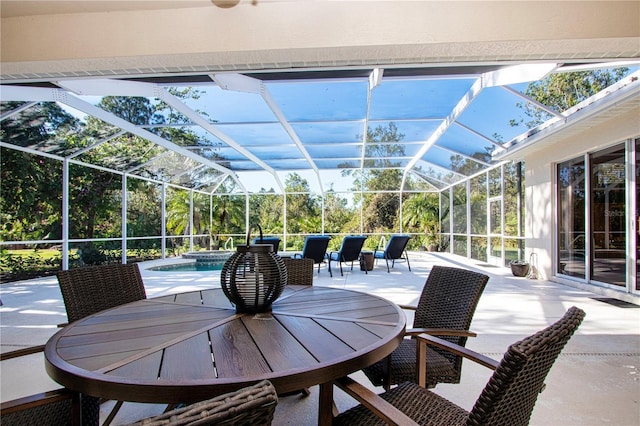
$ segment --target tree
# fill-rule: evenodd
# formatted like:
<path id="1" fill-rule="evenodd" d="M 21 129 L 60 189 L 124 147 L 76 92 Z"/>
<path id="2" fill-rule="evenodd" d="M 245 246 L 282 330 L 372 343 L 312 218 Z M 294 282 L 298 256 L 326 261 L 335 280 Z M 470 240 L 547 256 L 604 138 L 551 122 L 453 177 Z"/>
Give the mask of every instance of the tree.
<path id="1" fill-rule="evenodd" d="M 325 217 L 325 232 L 332 234 L 338 234 L 347 230 L 355 227 L 354 222 L 359 223 L 359 219 L 357 214 L 357 210 L 353 207 L 349 207 L 347 199 L 338 195 L 331 189 L 325 193 L 324 203 Z"/>
<path id="2" fill-rule="evenodd" d="M 427 245 L 436 244 L 440 230 L 439 207 L 439 197 L 438 193 L 430 192 L 422 192 L 424 193 L 411 194 L 403 204 L 403 217 L 404 225 L 408 231 L 421 232 L 425 233 Z"/>
<path id="3" fill-rule="evenodd" d="M 122 196 L 121 191 L 122 181 L 120 176 L 104 170 L 75 166 L 70 169 L 69 191 L 72 205 L 88 207 L 84 209 L 73 209 L 70 213 L 70 235 L 75 238 L 94 238 L 98 229 L 102 237 L 120 237 L 121 210 Z M 96 144 L 96 139 L 115 133 L 113 127 L 94 117 L 89 117 L 82 132 L 67 137 L 66 147 L 75 151 L 81 149 L 90 148 L 81 156 L 85 162 L 104 166 L 119 170 L 147 160 L 158 153 L 158 148 L 150 142 L 131 134 L 125 134 L 112 139 L 105 143 Z M 109 96 L 101 99 L 97 106 L 136 125 L 152 124 L 163 121 L 161 117 L 156 114 L 150 101 L 146 98 L 134 97 L 115 97 Z M 134 191 L 136 184 L 143 185 L 142 181 L 131 179 L 129 185 Z"/>
<path id="4" fill-rule="evenodd" d="M 321 214 L 320 205 L 318 197 L 310 195 L 311 190 L 307 181 L 296 173 L 290 173 L 285 180 L 285 190 L 287 193 L 287 229 L 289 233 L 315 233 L 321 231 Z"/>
<path id="5" fill-rule="evenodd" d="M 276 194 L 274 190 L 270 189 L 269 191 L 261 190 L 259 194 L 255 194 L 251 196 L 249 201 L 250 205 L 250 223 L 260 225 L 265 233 L 276 234 L 283 232 L 283 198 L 281 194 Z"/>
<path id="6" fill-rule="evenodd" d="M 216 239 L 219 234 L 225 234 L 244 233 L 248 230 L 245 229 L 245 196 L 233 195 L 218 196 L 214 194 L 212 201 L 213 205 L 213 216 L 212 233 Z M 257 222 L 250 219 L 250 225 Z M 220 188 L 221 192 L 225 192 L 224 188 Z"/>
<path id="7" fill-rule="evenodd" d="M 404 147 L 399 143 L 405 136 L 398 131 L 397 127 L 392 121 L 387 127 L 379 126 L 374 129 L 368 128 L 365 144 L 365 153 L 364 170 L 354 178 L 353 190 L 355 194 L 355 203 L 363 202 L 363 225 L 365 232 L 391 232 L 398 228 L 398 215 L 400 204 L 399 192 L 402 182 L 401 162 L 392 160 L 393 157 L 404 155 Z M 374 193 L 364 193 L 361 197 L 360 190 L 365 191 L 377 191 Z M 353 171 L 344 171 L 343 175 L 353 174 Z"/>
<path id="8" fill-rule="evenodd" d="M 624 67 L 620 68 L 562 73 L 553 74 L 542 80 L 534 82 L 528 85 L 525 91 L 525 95 L 559 112 L 565 111 L 617 82 L 629 72 L 629 68 Z M 529 117 L 529 121 L 512 119 L 510 123 L 513 127 L 523 125 L 529 129 L 537 126 L 550 118 L 549 113 L 529 103 L 518 103 L 517 105 L 524 110 L 525 115 Z"/>
<path id="9" fill-rule="evenodd" d="M 4 240 L 57 239 L 61 238 L 61 226 L 62 168 L 59 161 L 54 160 L 11 149 L 0 148 L 0 207 L 2 227 L 0 231 L 0 237 Z M 45 149 L 53 141 L 81 130 L 81 123 L 53 102 L 43 102 L 35 105 L 2 121 L 2 127 L 0 131 L 0 139 L 19 146 Z M 2 111 L 10 111 L 20 106 L 20 102 L 5 102 Z"/>

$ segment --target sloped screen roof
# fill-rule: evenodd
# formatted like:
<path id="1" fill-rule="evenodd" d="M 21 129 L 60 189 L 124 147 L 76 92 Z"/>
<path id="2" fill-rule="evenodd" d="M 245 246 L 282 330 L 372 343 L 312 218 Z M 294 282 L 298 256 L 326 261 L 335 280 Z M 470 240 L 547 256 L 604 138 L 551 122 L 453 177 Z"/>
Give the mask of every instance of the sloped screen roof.
<path id="1" fill-rule="evenodd" d="M 248 74 L 236 73 L 129 78 L 67 80 L 2 86 L 3 120 L 15 118 L 42 102 L 58 102 L 64 109 L 88 123 L 84 144 L 75 147 L 50 141 L 20 147 L 53 156 L 207 192 L 216 191 L 222 182 L 231 182 L 227 189 L 252 192 L 272 188 L 282 191 L 284 178 L 293 171 L 305 177 L 315 191 L 348 189 L 352 182 L 342 172 L 356 173 L 383 168 L 399 168 L 405 175 L 405 189 L 438 190 L 494 164 L 491 154 L 525 131 L 524 127 L 511 125 L 525 119 L 523 106 L 540 111 L 545 118 L 561 117 L 561 113 L 529 99 L 524 94 L 527 85 L 563 68 L 559 63 L 499 66 L 330 70 Z M 102 99 L 107 96 L 128 97 L 156 108 L 150 119 L 140 121 L 138 117 L 105 108 Z M 7 101 L 26 101 L 18 109 Z"/>

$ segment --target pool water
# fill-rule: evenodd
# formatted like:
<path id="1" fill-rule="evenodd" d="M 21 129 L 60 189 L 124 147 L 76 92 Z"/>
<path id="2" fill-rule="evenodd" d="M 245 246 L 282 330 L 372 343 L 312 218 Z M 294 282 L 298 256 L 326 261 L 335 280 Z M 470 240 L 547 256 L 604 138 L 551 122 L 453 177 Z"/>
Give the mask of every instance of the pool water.
<path id="1" fill-rule="evenodd" d="M 165 265 L 149 268 L 149 270 L 154 271 L 179 272 L 191 272 L 198 271 L 196 272 L 209 271 L 218 271 L 222 269 L 224 262 L 193 262 L 191 263 L 186 263 L 169 265 Z"/>

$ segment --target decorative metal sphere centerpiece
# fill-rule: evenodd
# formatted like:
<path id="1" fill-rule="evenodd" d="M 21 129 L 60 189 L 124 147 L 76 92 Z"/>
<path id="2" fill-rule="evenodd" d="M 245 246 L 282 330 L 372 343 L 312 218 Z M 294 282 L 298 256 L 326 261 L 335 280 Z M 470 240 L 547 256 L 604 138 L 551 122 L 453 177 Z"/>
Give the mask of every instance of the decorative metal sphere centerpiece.
<path id="1" fill-rule="evenodd" d="M 236 306 L 236 311 L 246 313 L 257 313 L 270 311 L 272 303 L 282 294 L 287 282 L 287 270 L 281 257 L 272 251 L 272 244 L 250 244 L 251 227 L 247 233 L 246 246 L 238 246 L 237 251 L 224 263 L 221 273 L 221 283 L 222 289 L 227 298 Z M 260 233 L 260 241 L 262 241 L 262 229 L 258 226 Z"/>

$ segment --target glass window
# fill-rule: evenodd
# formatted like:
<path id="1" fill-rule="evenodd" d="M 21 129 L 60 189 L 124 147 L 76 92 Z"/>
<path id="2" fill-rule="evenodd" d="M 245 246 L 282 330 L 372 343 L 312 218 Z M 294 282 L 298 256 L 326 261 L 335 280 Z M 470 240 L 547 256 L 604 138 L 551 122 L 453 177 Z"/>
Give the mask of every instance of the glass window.
<path id="1" fill-rule="evenodd" d="M 122 236 L 121 227 L 122 213 L 121 209 L 122 201 L 122 177 L 106 171 L 70 164 L 69 169 L 69 218 L 69 235 L 71 239 L 90 238 L 116 238 Z M 88 251 L 91 245 L 89 241 L 85 247 Z M 73 208 L 73 206 L 83 206 L 86 208 Z"/>
<path id="2" fill-rule="evenodd" d="M 557 168 L 558 184 L 558 252 L 557 256 L 558 262 L 557 268 L 559 273 L 580 278 L 585 278 L 585 250 L 586 246 L 585 237 L 585 164 L 583 159 L 575 159 L 559 164 Z"/>
<path id="3" fill-rule="evenodd" d="M 53 241 L 62 239 L 62 162 L 45 157 L 33 156 L 16 150 L 1 148 L 0 150 L 0 158 L 3 166 L 10 165 L 21 171 L 15 182 L 18 188 L 11 185 L 9 180 L 5 178 L 6 169 L 2 169 L 2 179 L 0 179 L 0 197 L 2 201 L 0 215 L 0 242 L 48 239 Z"/>
<path id="4" fill-rule="evenodd" d="M 453 207 L 454 211 L 453 220 L 453 233 L 467 233 L 467 199 L 466 182 L 455 186 L 453 190 Z"/>
<path id="5" fill-rule="evenodd" d="M 498 259 L 502 258 L 502 237 L 491 237 L 489 238 L 490 244 L 490 257 Z"/>
<path id="6" fill-rule="evenodd" d="M 502 200 L 492 200 L 489 205 L 490 234 L 501 235 L 502 233 Z"/>
<path id="7" fill-rule="evenodd" d="M 451 232 L 450 227 L 450 200 L 449 191 L 441 191 L 440 206 L 441 228 L 441 232 L 448 234 Z"/>
<path id="8" fill-rule="evenodd" d="M 470 218 L 471 224 L 471 234 L 486 234 L 487 228 L 487 188 L 486 184 L 487 180 L 487 175 L 484 173 L 471 180 L 470 206 L 471 214 Z"/>
<path id="9" fill-rule="evenodd" d="M 505 222 L 504 231 L 505 235 L 512 236 L 521 236 L 520 221 L 519 215 L 521 204 L 521 191 L 523 187 L 520 184 L 520 163 L 510 163 L 505 165 L 504 180 L 504 197 L 503 197 L 505 213 L 504 224 Z"/>
<path id="10" fill-rule="evenodd" d="M 488 260 L 487 255 L 487 237 L 471 237 L 471 258 L 486 262 Z"/>
<path id="11" fill-rule="evenodd" d="M 504 238 L 505 252 L 505 266 L 509 266 L 510 262 L 516 260 L 527 260 L 523 259 L 524 253 L 524 245 L 523 241 L 519 239 L 509 238 Z"/>
<path id="12" fill-rule="evenodd" d="M 467 237 L 465 236 L 455 235 L 454 238 L 454 254 L 466 257 L 468 256 L 467 251 Z"/>
<path id="13" fill-rule="evenodd" d="M 190 195 L 189 191 L 172 187 L 168 187 L 166 190 L 166 209 L 167 213 L 165 226 L 167 236 L 176 236 L 189 235 L 190 231 Z"/>
<path id="14" fill-rule="evenodd" d="M 162 227 L 161 221 L 162 217 L 162 206 L 161 202 L 162 186 L 156 183 L 134 178 L 127 178 L 127 237 L 161 236 Z M 208 214 L 206 218 L 208 222 Z"/>
<path id="15" fill-rule="evenodd" d="M 626 286 L 626 214 L 625 203 L 626 199 L 625 156 L 624 145 L 620 145 L 591 155 L 591 177 L 592 255 L 591 278 L 594 280 L 622 287 Z"/>
<path id="16" fill-rule="evenodd" d="M 497 167 L 489 171 L 489 197 L 497 197 L 502 196 L 502 177 L 501 168 Z"/>
<path id="17" fill-rule="evenodd" d="M 640 215 L 637 213 L 640 212 L 640 187 L 639 183 L 640 179 L 640 159 L 638 155 L 640 151 L 640 139 L 635 139 L 635 180 L 636 202 L 636 211 L 635 224 L 636 230 L 635 234 L 636 242 L 636 284 L 635 289 L 640 291 L 640 256 L 638 256 L 638 249 L 640 246 Z"/>
<path id="18" fill-rule="evenodd" d="M 210 239 L 210 209 L 211 205 L 209 196 L 205 194 L 197 192 L 193 192 L 193 224 L 192 235 L 194 235 L 193 244 L 194 242 L 194 250 L 202 249 L 206 250 L 209 249 Z"/>

